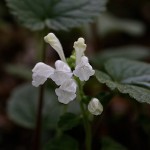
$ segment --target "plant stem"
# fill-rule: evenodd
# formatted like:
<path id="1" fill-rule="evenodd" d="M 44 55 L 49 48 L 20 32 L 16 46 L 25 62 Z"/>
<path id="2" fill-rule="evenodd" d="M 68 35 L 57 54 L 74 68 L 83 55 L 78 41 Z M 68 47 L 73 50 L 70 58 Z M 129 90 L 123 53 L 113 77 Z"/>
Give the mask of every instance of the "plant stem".
<path id="1" fill-rule="evenodd" d="M 39 95 L 38 104 L 37 113 L 36 124 L 34 141 L 33 150 L 40 150 L 41 148 L 41 140 L 42 124 L 42 113 L 44 102 L 44 85 L 41 85 L 39 89 Z M 44 30 L 41 36 L 43 38 L 40 40 L 44 42 L 42 42 L 41 55 L 41 60 L 39 61 L 45 62 L 45 61 L 46 45 L 43 39 L 44 35 L 45 35 L 45 31 Z"/>
<path id="2" fill-rule="evenodd" d="M 86 111 L 82 102 L 80 102 L 80 106 L 83 116 L 84 127 L 86 136 L 85 136 L 86 150 L 91 150 L 91 139 L 92 141 L 91 136 L 91 128 L 88 118 Z"/>
<path id="3" fill-rule="evenodd" d="M 44 94 L 44 85 L 42 85 L 39 89 L 39 94 L 38 109 L 36 122 L 35 135 L 34 144 L 34 148 L 32 149 L 36 150 L 40 150 L 41 144 L 41 135 L 42 121 L 42 110 L 43 106 Z"/>
<path id="4" fill-rule="evenodd" d="M 83 86 L 80 81 L 77 81 L 79 89 L 79 93 L 78 91 L 79 95 L 79 98 L 80 106 L 83 117 L 83 122 L 86 136 L 85 137 L 86 150 L 91 150 L 91 146 L 92 142 L 91 139 L 92 141 L 91 134 L 91 128 L 90 123 L 88 118 L 87 109 L 85 109 L 84 105 L 82 100 L 84 95 L 83 88 Z"/>

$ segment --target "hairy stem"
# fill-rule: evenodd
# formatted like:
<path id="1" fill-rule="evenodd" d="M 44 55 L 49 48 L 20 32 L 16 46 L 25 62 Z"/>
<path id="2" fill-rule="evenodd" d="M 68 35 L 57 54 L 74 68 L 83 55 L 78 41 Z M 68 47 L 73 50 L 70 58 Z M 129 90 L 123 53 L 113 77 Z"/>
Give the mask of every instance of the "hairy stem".
<path id="1" fill-rule="evenodd" d="M 91 139 L 92 141 L 91 136 L 91 128 L 88 118 L 87 113 L 82 102 L 80 102 L 80 106 L 83 116 L 84 127 L 86 136 L 85 137 L 86 150 L 91 150 Z"/>
<path id="2" fill-rule="evenodd" d="M 92 139 L 91 136 L 91 128 L 87 112 L 87 109 L 85 108 L 82 100 L 84 96 L 83 87 L 83 86 L 80 81 L 77 81 L 79 89 L 78 95 L 79 93 L 79 98 L 80 106 L 83 117 L 83 122 L 86 136 L 85 137 L 86 150 L 91 150 Z"/>

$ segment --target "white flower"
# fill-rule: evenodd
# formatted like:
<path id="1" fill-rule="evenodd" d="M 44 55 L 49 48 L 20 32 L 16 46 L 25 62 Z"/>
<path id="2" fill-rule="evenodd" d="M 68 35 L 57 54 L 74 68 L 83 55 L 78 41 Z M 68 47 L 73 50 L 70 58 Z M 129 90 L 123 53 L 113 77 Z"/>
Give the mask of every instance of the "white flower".
<path id="1" fill-rule="evenodd" d="M 86 56 L 82 56 L 81 59 L 80 63 L 76 66 L 74 71 L 73 72 L 74 75 L 78 77 L 80 77 L 78 78 L 82 81 L 86 81 L 90 79 L 88 78 L 93 75 L 94 75 L 95 71 L 93 70 L 91 65 L 89 64 L 88 59 Z"/>
<path id="2" fill-rule="evenodd" d="M 64 54 L 63 49 L 60 42 L 56 36 L 52 33 L 49 33 L 48 35 L 44 37 L 45 42 L 49 43 L 56 51 L 61 59 L 62 61 L 66 62 L 66 59 Z"/>
<path id="3" fill-rule="evenodd" d="M 75 92 L 76 94 L 76 90 L 77 86 L 74 80 L 72 79 L 68 79 L 70 80 L 66 80 L 60 87 L 55 90 L 56 94 L 58 97 L 58 101 L 62 103 L 67 104 L 71 101 L 75 99 L 76 95 Z"/>
<path id="4" fill-rule="evenodd" d="M 54 72 L 55 73 L 50 76 L 53 81 L 58 85 L 62 85 L 64 82 L 72 77 L 72 73 L 70 67 L 64 62 L 60 60 L 57 60 L 55 63 L 55 68 L 56 68 Z"/>
<path id="5" fill-rule="evenodd" d="M 103 111 L 103 107 L 99 100 L 96 98 L 94 98 L 89 102 L 88 107 L 89 112 L 93 114 L 94 115 L 100 115 Z"/>
<path id="6" fill-rule="evenodd" d="M 51 67 L 41 62 L 39 62 L 39 64 L 38 62 L 32 70 L 33 73 L 32 78 L 33 78 L 32 85 L 36 87 L 37 87 L 45 82 L 47 79 L 48 78 L 54 73 L 54 68 Z"/>
<path id="7" fill-rule="evenodd" d="M 73 46 L 76 52 L 76 65 L 78 65 L 80 63 L 81 59 L 81 58 L 84 54 L 85 49 L 86 51 L 86 47 L 85 40 L 83 38 L 79 38 L 75 43 L 74 41 L 74 46 Z"/>
<path id="8" fill-rule="evenodd" d="M 85 55 L 84 57 L 84 52 L 86 48 L 86 46 L 85 42 L 83 38 L 79 38 L 75 43 L 74 41 L 74 48 L 76 52 L 76 66 L 74 71 L 73 72 L 66 62 L 66 59 L 60 42 L 56 36 L 52 33 L 49 33 L 48 35 L 44 37 L 45 42 L 49 43 L 57 52 L 61 59 L 62 60 L 57 60 L 55 63 L 55 69 L 41 62 L 37 63 L 33 69 L 32 72 L 33 72 L 32 79 L 33 77 L 32 85 L 36 87 L 37 87 L 42 84 L 49 78 L 50 78 L 60 87 L 55 90 L 56 94 L 58 97 L 58 101 L 62 103 L 67 104 L 71 101 L 75 99 L 76 95 L 76 90 L 77 86 L 76 82 L 72 79 L 73 74 L 78 77 L 82 81 L 86 81 L 88 80 L 90 76 L 94 75 L 95 71 L 93 70 L 91 65 L 89 64 L 88 59 Z"/>

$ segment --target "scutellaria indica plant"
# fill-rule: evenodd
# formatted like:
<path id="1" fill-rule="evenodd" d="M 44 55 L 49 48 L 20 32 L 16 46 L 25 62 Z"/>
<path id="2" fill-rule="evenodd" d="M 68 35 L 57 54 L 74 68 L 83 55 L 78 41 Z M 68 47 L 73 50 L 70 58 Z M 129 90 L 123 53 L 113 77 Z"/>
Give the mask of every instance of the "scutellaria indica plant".
<path id="1" fill-rule="evenodd" d="M 83 125 L 85 129 L 85 144 L 87 150 L 91 150 L 92 140 L 91 121 L 91 115 L 98 116 L 103 112 L 103 106 L 98 98 L 94 97 L 89 100 L 89 97 L 84 93 L 83 87 L 85 83 L 89 80 L 91 76 L 95 76 L 99 82 L 104 83 L 111 89 L 112 93 L 115 93 L 116 88 L 120 93 L 127 94 L 131 97 L 141 102 L 145 102 L 149 103 L 148 99 L 150 95 L 148 90 L 149 86 L 149 77 L 150 72 L 147 70 L 150 66 L 144 63 L 133 61 L 121 58 L 115 59 L 111 59 L 105 63 L 105 69 L 109 74 L 109 75 L 104 72 L 96 70 L 96 72 L 90 64 L 87 56 L 85 56 L 85 51 L 87 47 L 84 38 L 79 38 L 75 41 L 73 46 L 74 50 L 73 54 L 68 58 L 66 58 L 59 40 L 53 33 L 49 33 L 48 35 L 44 37 L 45 42 L 51 45 L 58 54 L 60 59 L 55 62 L 55 68 L 52 67 L 42 62 L 38 62 L 35 66 L 32 71 L 33 72 L 32 79 L 33 77 L 32 84 L 33 86 L 37 87 L 45 83 L 49 79 L 53 80 L 58 87 L 55 89 L 55 93 L 57 96 L 59 102 L 67 105 L 72 101 L 76 101 L 80 104 L 81 113 L 83 121 Z M 125 74 L 117 74 L 118 69 L 123 70 Z M 117 63 L 118 67 L 113 66 L 114 63 Z M 135 74 L 134 76 L 132 70 L 136 70 Z M 85 103 L 84 99 L 86 98 L 88 99 L 86 103 Z M 126 73 L 126 71 L 130 71 L 131 69 L 131 73 Z M 118 83 L 118 78 L 120 78 L 120 83 Z M 143 74 L 143 70 L 145 73 Z"/>
<path id="2" fill-rule="evenodd" d="M 84 83 L 89 80 L 89 78 L 95 74 L 95 71 L 89 63 L 88 57 L 86 57 L 84 53 L 86 49 L 86 46 L 85 41 L 83 38 L 79 38 L 74 44 L 73 49 L 74 47 L 75 51 L 74 57 L 71 57 L 66 59 L 64 54 L 63 49 L 58 39 L 53 33 L 49 33 L 48 35 L 44 37 L 44 40 L 54 48 L 58 54 L 61 60 L 57 60 L 55 63 L 55 68 L 52 67 L 42 62 L 37 63 L 33 69 L 32 72 L 33 72 L 32 79 L 33 77 L 32 85 L 36 87 L 45 83 L 47 79 L 50 79 L 54 81 L 58 86 L 55 90 L 56 95 L 58 96 L 58 100 L 60 103 L 67 104 L 75 99 L 79 101 L 81 108 L 83 116 L 84 124 L 86 135 L 86 148 L 90 150 L 91 148 L 91 137 L 88 113 L 87 111 L 91 112 L 91 114 L 95 115 L 99 115 L 103 112 L 103 107 L 99 100 L 96 98 L 92 98 L 87 107 L 84 103 L 83 101 L 83 97 L 86 97 L 83 90 Z M 74 64 L 74 66 L 69 66 L 69 63 L 67 63 L 67 59 L 68 59 L 73 62 L 70 64 Z"/>
<path id="3" fill-rule="evenodd" d="M 37 92 L 36 88 L 24 88 L 17 90 L 9 104 L 9 111 L 8 111 L 10 118 L 21 125 L 34 129 L 37 128 L 40 132 L 40 128 L 45 126 L 45 120 L 47 119 L 51 120 L 57 118 L 58 127 L 63 122 L 65 122 L 65 129 L 72 129 L 74 122 L 76 125 L 79 119 L 74 116 L 76 116 L 83 120 L 83 125 L 86 133 L 85 138 L 86 150 L 91 150 L 92 133 L 90 124 L 94 116 L 100 115 L 103 111 L 103 107 L 101 103 L 102 99 L 98 98 L 98 96 L 90 97 L 84 94 L 83 85 L 89 80 L 91 76 L 95 76 L 97 78 L 97 82 L 104 84 L 110 89 L 108 93 L 114 95 L 120 93 L 135 99 L 140 102 L 150 103 L 150 65 L 142 62 L 126 59 L 125 55 L 133 59 L 137 56 L 138 47 L 131 47 L 130 49 L 135 50 L 134 53 L 124 50 L 126 53 L 120 58 L 109 58 L 106 62 L 104 58 L 101 62 L 98 56 L 94 56 L 99 65 L 103 66 L 103 71 L 93 69 L 89 62 L 89 58 L 85 56 L 86 45 L 83 38 L 79 38 L 73 45 L 74 51 L 70 57 L 66 58 L 59 40 L 57 38 L 53 32 L 44 37 L 45 42 L 51 45 L 61 58 L 55 62 L 55 68 L 48 65 L 43 61 L 38 62 L 32 70 L 32 85 L 39 88 L 41 95 Z M 45 36 L 45 29 L 62 30 L 68 30 L 71 28 L 83 25 L 93 21 L 95 17 L 105 10 L 106 0 L 81 0 L 77 1 L 71 0 L 6 0 L 11 12 L 16 16 L 23 26 L 33 31 L 37 31 L 41 30 Z M 53 100 L 52 94 L 50 94 L 44 103 L 49 104 L 47 110 L 45 106 L 43 107 L 38 107 L 41 109 L 40 113 L 37 113 L 36 105 L 38 100 L 38 94 L 42 102 L 46 99 L 42 98 L 45 96 L 41 91 L 48 90 L 43 88 L 43 84 L 49 79 L 54 81 L 57 87 L 55 90 L 56 97 L 60 104 L 66 107 L 71 103 L 75 101 L 80 105 L 81 114 L 76 115 L 74 114 L 67 114 L 64 110 L 64 114 L 60 114 L 63 116 L 56 115 L 56 111 L 61 109 L 56 109 L 54 115 L 48 116 L 51 112 L 49 108 L 51 105 L 48 103 Z M 61 142 L 57 135 L 56 137 L 60 143 L 68 141 L 70 142 L 66 146 L 66 150 L 71 142 L 75 143 L 72 139 L 61 135 Z M 35 143 L 36 147 L 35 150 L 41 150 L 37 139 Z M 50 145 L 57 144 L 50 138 Z M 46 125 L 50 128 L 52 121 Z M 72 150 L 78 150 L 74 145 Z M 40 134 L 36 134 L 38 138 L 41 138 Z M 43 150 L 52 150 L 49 147 Z M 28 107 L 31 103 L 34 107 Z M 22 99 L 25 105 L 19 100 Z M 42 121 L 43 126 L 39 127 Z M 40 50 L 44 53 L 44 48 Z M 35 121 L 36 115 L 38 122 Z M 115 55 L 119 57 L 118 52 Z M 60 136 L 60 128 L 58 132 Z M 39 106 L 42 104 L 39 101 Z M 28 93 L 34 94 L 32 96 Z M 71 125 L 68 124 L 70 120 Z M 53 129 L 57 127 L 54 125 Z M 43 42 L 43 37 L 41 35 L 42 40 Z M 103 91 L 97 91 L 100 93 Z M 34 114 L 30 113 L 34 111 Z"/>

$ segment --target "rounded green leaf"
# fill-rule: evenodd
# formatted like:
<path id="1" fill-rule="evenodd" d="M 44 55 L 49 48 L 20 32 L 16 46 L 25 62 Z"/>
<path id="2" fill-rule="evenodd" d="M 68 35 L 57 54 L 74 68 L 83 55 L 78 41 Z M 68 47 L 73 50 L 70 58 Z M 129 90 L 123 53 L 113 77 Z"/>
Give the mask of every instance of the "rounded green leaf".
<path id="1" fill-rule="evenodd" d="M 10 100 L 9 98 L 8 109 L 7 107 L 9 117 L 15 122 L 18 123 L 18 124 L 28 128 L 34 128 L 35 126 L 36 118 L 38 103 L 38 93 L 39 89 L 34 87 L 30 85 L 24 85 L 20 87 L 16 88 L 12 94 Z M 61 114 L 63 108 L 61 105 L 58 101 L 56 96 L 55 96 L 54 92 L 50 90 L 46 90 L 44 96 L 43 116 L 43 127 L 46 128 L 52 128 L 56 127 L 58 121 Z"/>
<path id="2" fill-rule="evenodd" d="M 104 83 L 112 90 L 118 89 L 118 91 L 124 94 L 128 94 L 131 97 L 135 99 L 140 102 L 145 102 L 150 103 L 150 89 L 149 91 L 150 85 L 150 65 L 142 62 L 134 61 L 126 59 L 121 58 L 119 59 L 112 59 L 106 62 L 104 66 L 105 66 L 106 73 L 100 71 L 96 71 L 96 74 L 95 74 L 99 82 Z"/>
<path id="3" fill-rule="evenodd" d="M 120 58 L 116 59 L 112 59 L 106 62 L 105 64 L 105 68 L 108 74 L 116 81 L 118 81 L 122 83 L 134 84 L 136 81 L 139 82 L 144 82 L 142 81 L 150 82 L 150 64 L 149 64 L 142 62 L 131 60 Z"/>
<path id="4" fill-rule="evenodd" d="M 45 28 L 46 27 L 56 30 L 67 30 L 68 28 L 77 27 L 83 24 L 89 23 L 90 22 L 103 11 L 105 10 L 106 0 L 6 0 L 8 5 L 11 10 L 11 11 L 19 20 L 24 26 L 30 29 L 35 30 L 40 30 Z"/>
<path id="5" fill-rule="evenodd" d="M 99 53 L 91 58 L 91 61 L 97 66 L 101 66 L 107 61 L 110 59 L 115 58 L 124 58 L 138 60 L 146 58 L 150 55 L 150 50 L 149 48 L 135 45 L 130 45 L 132 46 L 126 46 L 114 48 L 106 49 L 102 51 L 104 52 Z"/>
<path id="6" fill-rule="evenodd" d="M 9 100 L 7 111 L 10 119 L 16 123 L 22 126 L 33 129 L 35 127 L 37 110 L 38 104 L 38 98 L 39 88 L 36 88 L 29 84 L 18 87 L 14 90 Z M 65 106 L 66 108 L 67 106 L 67 112 L 70 112 L 75 114 L 79 114 L 80 112 L 79 105 L 77 101 L 75 100 L 66 105 L 59 103 L 56 95 L 54 91 L 56 90 L 52 89 L 54 90 L 48 89 L 46 89 L 44 95 L 43 117 L 43 128 L 48 129 L 54 128 L 56 127 L 60 117 L 61 116 Z"/>

